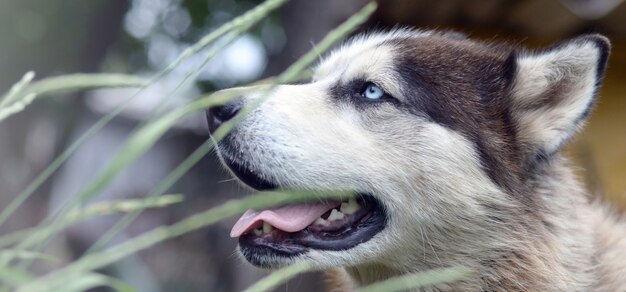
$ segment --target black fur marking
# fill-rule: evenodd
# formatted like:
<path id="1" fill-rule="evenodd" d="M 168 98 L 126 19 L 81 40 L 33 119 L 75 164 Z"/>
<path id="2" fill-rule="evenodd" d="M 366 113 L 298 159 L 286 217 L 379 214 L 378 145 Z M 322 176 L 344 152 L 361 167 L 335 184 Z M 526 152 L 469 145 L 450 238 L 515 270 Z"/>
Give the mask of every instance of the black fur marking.
<path id="1" fill-rule="evenodd" d="M 596 75 L 597 78 L 596 83 L 596 89 L 600 86 L 604 78 L 606 70 L 608 63 L 608 59 L 610 52 L 611 46 L 609 41 L 604 37 L 600 35 L 593 35 L 588 37 L 594 42 L 598 48 L 600 53 L 600 57 L 598 60 L 598 65 Z"/>
<path id="2" fill-rule="evenodd" d="M 579 37 L 581 39 L 592 42 L 597 46 L 600 55 L 598 59 L 598 62 L 596 70 L 596 81 L 594 87 L 594 91 L 592 100 L 581 116 L 576 119 L 575 124 L 578 124 L 586 120 L 593 110 L 595 106 L 597 100 L 597 96 L 605 75 L 611 46 L 608 40 L 604 37 L 600 35 L 591 35 L 587 36 Z"/>
<path id="3" fill-rule="evenodd" d="M 451 129 L 465 136 L 469 141 L 473 142 L 485 173 L 499 186 L 521 202 L 525 210 L 535 210 L 537 206 L 534 198 L 527 195 L 526 176 L 524 170 L 520 148 L 517 138 L 517 128 L 511 116 L 508 94 L 516 69 L 516 55 L 512 48 L 503 46 L 486 45 L 469 41 L 458 41 L 434 37 L 412 39 L 396 40 L 393 46 L 396 50 L 395 68 L 401 79 L 405 106 L 415 115 L 424 116 L 434 122 Z"/>
<path id="4" fill-rule="evenodd" d="M 503 70 L 503 78 L 507 81 L 508 85 L 508 89 L 510 89 L 510 87 L 515 76 L 517 69 L 517 61 L 518 55 L 517 51 L 513 50 L 509 55 L 504 63 Z"/>

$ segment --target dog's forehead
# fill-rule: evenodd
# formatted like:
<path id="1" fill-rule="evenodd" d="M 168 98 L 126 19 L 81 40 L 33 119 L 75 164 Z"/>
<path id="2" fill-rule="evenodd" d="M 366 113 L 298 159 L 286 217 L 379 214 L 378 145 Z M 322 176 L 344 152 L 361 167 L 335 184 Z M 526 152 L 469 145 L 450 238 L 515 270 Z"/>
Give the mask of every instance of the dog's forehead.
<path id="1" fill-rule="evenodd" d="M 343 76 L 360 75 L 366 75 L 371 74 L 378 69 L 378 74 L 382 74 L 381 70 L 392 69 L 387 66 L 393 62 L 394 49 L 398 46 L 397 40 L 404 39 L 410 39 L 428 36 L 433 32 L 412 30 L 396 30 L 391 32 L 370 34 L 366 34 L 355 37 L 330 53 L 329 55 L 320 62 L 315 71 L 314 80 L 319 80 L 330 77 L 340 78 Z"/>
<path id="2" fill-rule="evenodd" d="M 496 59 L 502 60 L 510 50 L 499 48 L 491 44 L 478 42 L 468 39 L 463 34 L 445 31 L 425 31 L 406 29 L 400 29 L 383 33 L 364 34 L 354 37 L 330 53 L 327 57 L 323 58 L 315 70 L 314 80 L 318 80 L 335 75 L 348 68 L 355 68 L 351 71 L 373 71 L 371 67 L 377 68 L 375 63 L 388 62 L 395 62 L 395 66 L 402 65 L 401 61 L 405 62 L 409 59 L 427 65 L 456 62 L 453 67 L 447 66 L 447 69 L 459 69 L 459 65 L 465 69 L 480 66 L 479 63 Z"/>

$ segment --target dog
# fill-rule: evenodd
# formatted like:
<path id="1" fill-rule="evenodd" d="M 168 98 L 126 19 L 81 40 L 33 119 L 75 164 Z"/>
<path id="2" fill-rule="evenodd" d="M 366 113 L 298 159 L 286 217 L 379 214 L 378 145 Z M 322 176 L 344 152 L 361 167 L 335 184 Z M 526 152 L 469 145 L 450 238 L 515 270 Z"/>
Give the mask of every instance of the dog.
<path id="1" fill-rule="evenodd" d="M 322 59 L 309 83 L 280 85 L 269 91 L 249 87 L 250 93 L 206 111 L 211 132 L 237 115 L 244 106 L 263 99 L 217 146 L 221 162 L 244 184 L 257 190 L 290 189 L 317 190 L 348 189 L 358 193 L 355 199 L 287 205 L 267 210 L 248 210 L 233 227 L 230 236 L 239 238 L 238 252 L 254 266 L 273 269 L 304 261 L 329 273 L 334 291 L 349 290 L 399 275 L 446 267 L 465 266 L 472 274 L 457 282 L 423 288 L 432 291 L 626 291 L 626 223 L 607 207 L 588 196 L 573 175 L 569 161 L 559 152 L 583 125 L 593 109 L 609 56 L 610 41 L 599 34 L 582 35 L 537 52 L 510 45 L 476 41 L 454 32 L 397 29 L 392 31 L 356 36 Z"/>

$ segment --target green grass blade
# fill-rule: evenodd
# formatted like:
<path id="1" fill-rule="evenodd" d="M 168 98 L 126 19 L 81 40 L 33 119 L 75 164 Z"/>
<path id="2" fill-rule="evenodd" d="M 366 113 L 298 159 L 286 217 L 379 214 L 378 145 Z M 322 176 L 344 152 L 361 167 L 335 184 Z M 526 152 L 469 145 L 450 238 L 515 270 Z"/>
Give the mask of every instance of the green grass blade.
<path id="1" fill-rule="evenodd" d="M 131 136 L 109 165 L 77 196 L 81 202 L 93 197 L 116 177 L 127 167 L 131 164 L 150 148 L 180 119 L 190 114 L 207 109 L 212 106 L 222 104 L 236 95 L 237 89 L 230 91 L 221 91 L 211 96 L 197 100 L 181 108 L 175 110 L 138 130 L 135 134 Z"/>
<path id="2" fill-rule="evenodd" d="M 251 26 L 256 22 L 249 22 L 236 27 L 228 34 L 223 37 L 223 41 L 216 44 L 205 53 L 202 58 L 203 61 L 198 63 L 193 70 L 190 71 L 183 79 L 160 103 L 154 110 L 155 113 L 160 113 L 165 107 L 170 97 L 174 96 L 177 91 L 193 82 L 201 72 L 201 71 L 214 57 L 240 37 L 244 33 L 251 28 Z"/>
<path id="3" fill-rule="evenodd" d="M 90 205 L 85 208 L 73 211 L 68 213 L 65 218 L 69 221 L 75 221 L 84 220 L 96 216 L 101 216 L 119 213 L 125 213 L 148 209 L 161 208 L 180 203 L 184 200 L 184 196 L 180 194 L 175 194 L 171 195 L 165 195 L 158 197 L 153 197 L 137 199 L 124 199 L 109 201 L 98 202 Z"/>
<path id="4" fill-rule="evenodd" d="M 134 292 L 139 291 L 121 281 L 111 277 L 100 274 L 92 273 L 78 275 L 73 281 L 69 281 L 58 287 L 54 290 L 69 292 L 79 292 L 88 291 L 91 289 L 99 287 L 107 287 L 119 292 Z M 37 291 L 46 292 L 51 290 L 43 289 L 38 290 L 25 290 L 28 291 Z"/>
<path id="5" fill-rule="evenodd" d="M 311 265 L 305 262 L 300 262 L 290 266 L 277 270 L 273 272 L 269 275 L 259 281 L 245 290 L 243 292 L 260 292 L 269 291 L 273 289 L 279 285 L 300 274 L 311 270 Z"/>
<path id="6" fill-rule="evenodd" d="M 0 259 L 8 258 L 17 259 L 31 259 L 47 261 L 51 262 L 58 261 L 58 259 L 54 257 L 41 253 L 21 250 L 5 249 L 0 251 Z"/>
<path id="7" fill-rule="evenodd" d="M 193 45 L 183 51 L 172 64 L 168 66 L 166 70 L 171 70 L 186 58 L 198 52 L 205 47 L 227 33 L 240 27 L 254 24 L 265 18 L 269 13 L 280 7 L 288 1 L 286 0 L 268 0 L 257 6 L 251 10 L 227 23 L 223 25 L 211 33 L 202 38 Z"/>
<path id="8" fill-rule="evenodd" d="M 370 2 L 359 11 L 326 35 L 314 48 L 297 61 L 287 68 L 283 74 L 281 74 L 279 83 L 290 82 L 295 78 L 314 61 L 319 57 L 319 55 L 326 51 L 338 42 L 345 38 L 348 34 L 352 32 L 359 26 L 365 22 L 377 8 L 377 2 Z"/>
<path id="9" fill-rule="evenodd" d="M 0 226 L 4 224 L 9 217 L 18 209 L 21 204 L 33 194 L 70 156 L 85 142 L 98 132 L 123 110 L 123 106 L 116 107 L 116 109 L 99 120 L 74 142 L 59 155 L 49 166 L 32 181 L 30 183 L 26 188 L 15 197 L 11 202 L 0 214 Z"/>
<path id="10" fill-rule="evenodd" d="M 43 95 L 60 94 L 77 91 L 100 88 L 129 87 L 144 87 L 149 84 L 149 80 L 132 75 L 124 74 L 100 73 L 90 73 L 86 74 L 83 73 L 79 74 L 71 74 L 47 78 L 34 82 L 22 89 L 23 95 L 34 93 L 38 95 Z"/>
<path id="11" fill-rule="evenodd" d="M 37 291 L 58 286 L 78 275 L 85 272 L 104 267 L 129 255 L 150 247 L 158 243 L 207 226 L 225 218 L 240 214 L 249 209 L 263 209 L 275 206 L 320 199 L 345 199 L 354 194 L 343 192 L 301 192 L 267 192 L 237 200 L 231 200 L 215 208 L 193 215 L 170 226 L 159 227 L 111 248 L 84 257 L 59 270 L 50 273 L 29 283 L 24 284 L 16 291 Z"/>
<path id="12" fill-rule="evenodd" d="M 5 286 L 9 286 L 13 287 L 33 281 L 36 277 L 24 270 L 19 269 L 10 267 L 0 267 L 0 291 L 8 291 Z"/>
<path id="13" fill-rule="evenodd" d="M 131 75 L 117 74 L 74 74 L 48 78 L 26 85 L 20 86 L 16 93 L 10 94 L 4 101 L 7 103 L 0 108 L 0 121 L 1 121 L 12 115 L 21 111 L 35 100 L 39 96 L 58 94 L 76 91 L 99 88 L 130 87 L 144 87 L 148 85 L 148 81 L 144 79 Z M 23 81 L 28 79 L 24 78 Z M 14 86 L 11 91 L 16 87 Z"/>
<path id="14" fill-rule="evenodd" d="M 158 196 L 169 189 L 173 185 L 190 169 L 206 155 L 215 145 L 209 140 L 204 143 L 199 147 L 159 183 L 146 197 L 149 198 Z M 137 210 L 130 213 L 125 216 L 99 238 L 84 254 L 88 254 L 103 247 L 107 243 L 130 224 L 131 224 L 134 219 L 138 217 L 143 210 Z"/>
<path id="15" fill-rule="evenodd" d="M 23 76 L 21 80 L 14 84 L 11 88 L 8 93 L 7 93 L 1 98 L 0 99 L 0 108 L 2 108 L 7 104 L 13 101 L 22 91 L 34 78 L 35 77 L 35 73 L 33 71 L 29 71 Z"/>
<path id="16" fill-rule="evenodd" d="M 156 121 L 146 125 L 140 129 L 128 139 L 126 143 L 105 169 L 82 191 L 78 194 L 70 204 L 67 204 L 57 213 L 62 214 L 68 211 L 79 203 L 94 197 L 98 192 L 112 181 L 121 171 L 131 164 L 141 155 L 151 147 L 169 129 L 174 125 L 177 120 L 191 113 L 205 109 L 211 106 L 222 104 L 239 93 L 241 93 L 241 89 L 233 89 L 229 90 L 225 90 L 195 101 L 186 106 L 173 111 Z M 55 230 L 60 230 L 64 224 L 62 215 L 50 220 L 49 225 L 43 225 L 26 239 L 20 242 L 15 248 L 23 250 L 29 248 L 35 244 L 41 245 L 47 238 L 53 234 Z"/>
<path id="17" fill-rule="evenodd" d="M 396 277 L 383 281 L 372 284 L 357 291 L 362 292 L 387 292 L 404 291 L 426 287 L 438 284 L 452 283 L 463 279 L 467 277 L 471 274 L 468 269 L 460 267 L 452 267 L 454 268 L 439 269 Z"/>
<path id="18" fill-rule="evenodd" d="M 101 202 L 95 203 L 85 208 L 72 211 L 65 215 L 58 225 L 32 228 L 30 229 L 25 229 L 6 235 L 0 237 L 0 247 L 4 247 L 21 241 L 21 245 L 18 245 L 19 251 L 25 251 L 24 248 L 40 241 L 74 223 L 92 218 L 96 216 L 101 216 L 119 213 L 135 212 L 141 210 L 166 207 L 183 201 L 184 197 L 178 194 L 170 194 L 157 197 L 153 197 L 138 199 L 126 199 Z M 12 257 L 4 258 L 0 257 L 0 266 L 5 265 Z"/>

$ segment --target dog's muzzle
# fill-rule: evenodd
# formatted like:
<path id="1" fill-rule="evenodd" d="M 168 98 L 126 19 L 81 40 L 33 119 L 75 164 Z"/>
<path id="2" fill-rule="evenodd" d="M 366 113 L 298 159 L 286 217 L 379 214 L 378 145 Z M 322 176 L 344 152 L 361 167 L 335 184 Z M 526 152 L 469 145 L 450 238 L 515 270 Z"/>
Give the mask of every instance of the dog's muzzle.
<path id="1" fill-rule="evenodd" d="M 388 219 L 382 203 L 370 193 L 355 190 L 356 197 L 344 200 L 332 201 L 318 201 L 314 199 L 308 202 L 283 205 L 264 210 L 248 210 L 231 229 L 231 237 L 238 237 L 241 254 L 251 263 L 261 267 L 280 267 L 280 259 L 288 259 L 311 250 L 341 251 L 350 249 L 371 239 L 386 227 Z M 282 183 L 267 170 L 267 166 L 262 167 L 247 160 L 249 148 L 237 148 L 244 144 L 255 143 L 251 140 L 236 144 L 238 134 L 237 129 L 219 141 L 217 146 L 222 162 L 241 182 L 258 191 L 271 191 L 281 189 L 293 190 L 310 189 L 296 184 L 286 184 L 283 176 Z M 244 105 L 243 98 L 237 98 L 222 105 L 210 108 L 206 112 L 210 132 L 214 133 L 222 124 L 231 120 L 238 114 Z M 270 161 L 275 158 L 263 153 L 255 153 L 261 164 L 264 158 Z M 255 145 L 254 149 L 259 149 L 264 145 Z M 257 133 L 262 136 L 267 133 Z"/>

